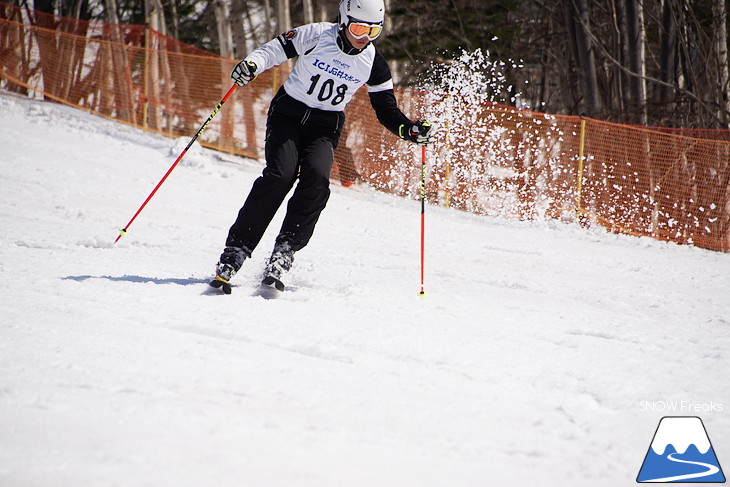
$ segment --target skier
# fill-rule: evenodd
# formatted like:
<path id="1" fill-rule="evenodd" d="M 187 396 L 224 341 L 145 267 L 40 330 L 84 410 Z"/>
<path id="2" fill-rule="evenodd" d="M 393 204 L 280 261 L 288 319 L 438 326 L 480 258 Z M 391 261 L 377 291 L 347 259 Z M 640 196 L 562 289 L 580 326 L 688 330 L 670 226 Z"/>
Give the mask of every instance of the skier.
<path id="1" fill-rule="evenodd" d="M 298 178 L 298 183 L 288 203 L 286 215 L 264 272 L 263 284 L 283 290 L 282 275 L 291 268 L 295 253 L 307 245 L 313 233 L 315 225 L 329 198 L 329 176 L 333 161 L 333 150 L 337 145 L 345 118 L 343 110 L 359 87 L 366 83 L 371 103 L 381 124 L 401 138 L 423 145 L 430 143 L 431 125 L 426 121 L 412 121 L 401 112 L 395 99 L 390 70 L 385 60 L 372 43 L 382 32 L 384 17 L 384 0 L 340 0 L 338 23 L 320 22 L 295 28 L 262 45 L 237 64 L 230 75 L 239 86 L 244 86 L 261 73 L 291 58 L 299 57 L 291 73 L 271 102 L 268 113 L 265 144 L 266 168 L 256 181 L 229 232 L 211 285 L 227 293 L 231 291 L 229 282 L 256 247 L 279 207 Z"/>

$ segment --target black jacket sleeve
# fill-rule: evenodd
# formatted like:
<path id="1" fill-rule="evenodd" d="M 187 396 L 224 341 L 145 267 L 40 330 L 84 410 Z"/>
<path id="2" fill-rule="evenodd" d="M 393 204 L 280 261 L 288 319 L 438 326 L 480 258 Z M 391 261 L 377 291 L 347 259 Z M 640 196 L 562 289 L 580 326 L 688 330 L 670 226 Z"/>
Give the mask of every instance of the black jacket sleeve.
<path id="1" fill-rule="evenodd" d="M 403 114 L 399 108 L 392 88 L 377 89 L 387 83 L 392 79 L 390 70 L 385 60 L 381 54 L 376 51 L 370 78 L 368 79 L 367 84 L 369 88 L 375 87 L 375 91 L 369 91 L 369 97 L 372 106 L 380 123 L 390 131 L 403 139 L 404 135 L 413 124 L 411 120 Z"/>

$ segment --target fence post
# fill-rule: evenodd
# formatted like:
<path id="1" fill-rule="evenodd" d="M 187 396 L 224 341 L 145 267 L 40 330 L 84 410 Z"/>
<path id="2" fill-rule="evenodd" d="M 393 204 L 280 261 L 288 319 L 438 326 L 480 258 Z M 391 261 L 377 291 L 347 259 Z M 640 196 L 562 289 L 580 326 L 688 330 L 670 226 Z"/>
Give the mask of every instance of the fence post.
<path id="1" fill-rule="evenodd" d="M 581 224 L 584 220 L 581 211 L 582 185 L 584 169 L 584 163 L 585 157 L 584 153 L 585 143 L 585 134 L 586 122 L 582 115 L 580 121 L 579 148 L 579 153 L 578 170 L 576 186 L 576 205 L 575 207 L 576 217 Z"/>
<path id="2" fill-rule="evenodd" d="M 445 183 L 444 188 L 445 186 L 444 197 L 444 205 L 446 208 L 450 208 L 451 198 L 450 184 L 451 176 L 451 168 L 450 161 L 451 160 L 447 159 L 445 169 Z"/>
<path id="3" fill-rule="evenodd" d="M 448 134 L 450 134 L 448 118 L 444 125 L 444 131 L 447 135 L 444 142 L 444 153 L 449 155 L 444 157 L 445 161 L 444 180 L 444 205 L 446 208 L 450 208 L 451 198 L 451 146 Z"/>
<path id="4" fill-rule="evenodd" d="M 145 26 L 144 43 L 144 60 L 143 75 L 144 79 L 143 84 L 144 101 L 143 106 L 143 130 L 147 131 L 148 127 L 147 118 L 148 120 L 148 109 L 149 87 L 148 69 L 149 65 L 149 35 L 150 33 L 149 22 L 146 22 Z"/>

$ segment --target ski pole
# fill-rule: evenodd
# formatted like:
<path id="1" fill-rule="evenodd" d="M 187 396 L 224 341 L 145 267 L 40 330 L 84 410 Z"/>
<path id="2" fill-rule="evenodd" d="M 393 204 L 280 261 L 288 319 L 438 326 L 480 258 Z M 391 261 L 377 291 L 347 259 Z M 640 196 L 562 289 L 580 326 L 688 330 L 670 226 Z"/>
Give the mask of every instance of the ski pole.
<path id="1" fill-rule="evenodd" d="M 195 141 L 205 129 L 237 87 L 238 85 L 234 83 L 218 104 L 210 115 L 180 154 L 140 207 L 124 228 L 119 230 L 119 236 L 115 239 L 115 245 L 122 236 L 126 235 L 128 229 L 147 204 L 165 181 L 178 164 Z"/>
<path id="2" fill-rule="evenodd" d="M 419 294 L 422 298 L 425 294 L 424 283 L 425 244 L 425 207 L 426 193 L 425 186 L 426 164 L 426 147 L 424 144 L 421 148 L 421 224 L 421 280 L 421 288 Z"/>

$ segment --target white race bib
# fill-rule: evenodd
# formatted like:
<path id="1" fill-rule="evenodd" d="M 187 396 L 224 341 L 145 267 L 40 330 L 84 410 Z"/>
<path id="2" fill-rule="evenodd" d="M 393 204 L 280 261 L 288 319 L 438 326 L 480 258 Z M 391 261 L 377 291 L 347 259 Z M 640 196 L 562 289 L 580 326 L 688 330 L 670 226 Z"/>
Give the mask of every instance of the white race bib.
<path id="1" fill-rule="evenodd" d="M 284 83 L 284 88 L 289 95 L 313 108 L 329 111 L 342 111 L 355 93 L 370 77 L 376 51 L 371 43 L 361 52 L 355 55 L 347 55 L 337 45 L 338 26 L 334 24 L 310 24 L 289 32 L 300 54 L 293 71 Z M 322 29 L 318 37 L 315 33 L 318 29 Z M 295 37 L 301 36 L 302 42 Z"/>

